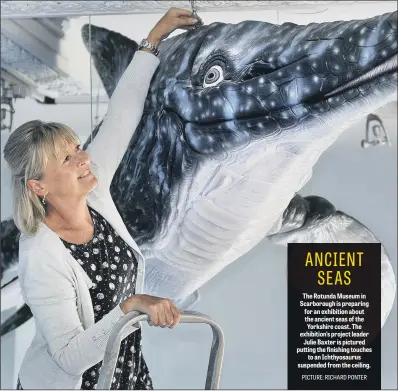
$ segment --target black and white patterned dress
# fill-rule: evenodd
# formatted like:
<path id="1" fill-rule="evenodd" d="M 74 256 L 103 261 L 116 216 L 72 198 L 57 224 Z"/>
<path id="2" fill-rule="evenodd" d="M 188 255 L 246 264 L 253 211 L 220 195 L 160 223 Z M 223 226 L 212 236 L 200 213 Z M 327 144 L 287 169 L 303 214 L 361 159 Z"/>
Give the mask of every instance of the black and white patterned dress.
<path id="1" fill-rule="evenodd" d="M 126 298 L 135 294 L 135 287 L 137 272 L 137 261 L 132 250 L 120 236 L 115 232 L 113 228 L 100 214 L 89 207 L 94 224 L 94 234 L 90 241 L 85 244 L 76 245 L 61 239 L 65 246 L 79 263 L 93 282 L 93 286 L 90 290 L 94 310 L 95 322 L 97 322 Z M 141 345 L 141 330 L 138 329 L 123 340 L 121 344 L 118 360 L 111 386 L 111 389 L 126 389 L 149 390 L 153 389 L 152 379 L 142 354 Z M 99 371 L 103 361 L 86 370 L 83 376 L 81 389 L 95 389 L 99 378 Z"/>

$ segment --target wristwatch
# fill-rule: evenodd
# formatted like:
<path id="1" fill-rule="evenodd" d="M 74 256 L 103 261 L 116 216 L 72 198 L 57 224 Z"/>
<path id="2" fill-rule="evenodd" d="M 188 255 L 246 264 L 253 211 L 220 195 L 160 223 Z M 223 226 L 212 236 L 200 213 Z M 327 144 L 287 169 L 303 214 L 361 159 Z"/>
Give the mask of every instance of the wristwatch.
<path id="1" fill-rule="evenodd" d="M 149 50 L 156 56 L 158 56 L 159 52 L 159 50 L 152 44 L 147 40 L 145 39 L 144 38 L 141 42 L 140 46 L 139 44 L 139 49 L 144 48 L 148 49 Z"/>

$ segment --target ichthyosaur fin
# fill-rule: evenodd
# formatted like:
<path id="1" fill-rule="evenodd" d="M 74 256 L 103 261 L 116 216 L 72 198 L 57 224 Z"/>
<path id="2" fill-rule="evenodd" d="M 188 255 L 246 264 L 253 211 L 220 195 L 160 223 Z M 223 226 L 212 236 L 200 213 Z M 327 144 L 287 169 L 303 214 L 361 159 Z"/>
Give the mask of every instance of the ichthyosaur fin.
<path id="1" fill-rule="evenodd" d="M 289 243 L 381 243 L 374 233 L 358 220 L 342 211 L 336 209 L 334 205 L 326 199 L 322 197 L 313 195 L 305 197 L 296 194 L 273 229 L 267 236 L 272 243 L 285 246 Z M 374 276 L 374 278 L 381 278 L 381 324 L 376 324 L 377 317 L 374 317 L 375 323 L 373 326 L 378 332 L 383 327 L 392 309 L 396 294 L 396 280 L 390 257 L 382 243 L 381 245 L 381 256 L 380 260 L 381 264 L 381 276 Z M 305 290 L 305 285 L 299 289 Z M 297 280 L 299 286 L 301 282 Z"/>
<path id="2" fill-rule="evenodd" d="M 128 38 L 119 33 L 97 26 L 91 24 L 91 31 L 88 23 L 82 27 L 82 38 L 87 50 L 91 51 L 91 56 L 95 67 L 100 77 L 108 97 L 112 96 L 117 84 L 133 57 L 139 46 L 135 41 Z M 91 47 L 89 43 L 91 34 Z"/>

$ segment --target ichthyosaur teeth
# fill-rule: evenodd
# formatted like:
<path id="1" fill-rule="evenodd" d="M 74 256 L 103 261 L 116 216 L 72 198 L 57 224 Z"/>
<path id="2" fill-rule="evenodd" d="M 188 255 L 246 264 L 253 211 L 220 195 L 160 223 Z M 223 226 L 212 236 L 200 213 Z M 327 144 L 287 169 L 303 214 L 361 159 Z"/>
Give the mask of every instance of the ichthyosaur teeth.
<path id="1" fill-rule="evenodd" d="M 152 80 L 146 101 L 143 116 L 112 182 L 111 193 L 126 226 L 146 257 L 146 293 L 181 300 L 193 293 L 230 263 L 244 254 L 267 236 L 275 243 L 285 244 L 289 241 L 378 241 L 374 234 L 355 219 L 335 209 L 328 201 L 320 197 L 301 198 L 297 193 L 311 177 L 313 168 L 321 154 L 354 122 L 396 98 L 397 88 L 397 11 L 363 20 L 341 21 L 302 26 L 291 23 L 279 25 L 256 21 L 246 21 L 236 24 L 213 23 L 166 40 L 160 46 L 160 64 Z M 119 33 L 91 25 L 91 52 L 94 63 L 109 97 L 138 47 L 137 43 Z M 387 254 L 383 249 L 382 268 L 383 292 L 382 325 L 390 312 L 395 293 L 395 279 Z M 88 26 L 84 26 L 82 33 L 84 42 L 88 48 Z M 93 132 L 93 138 L 101 129 L 101 122 Z"/>

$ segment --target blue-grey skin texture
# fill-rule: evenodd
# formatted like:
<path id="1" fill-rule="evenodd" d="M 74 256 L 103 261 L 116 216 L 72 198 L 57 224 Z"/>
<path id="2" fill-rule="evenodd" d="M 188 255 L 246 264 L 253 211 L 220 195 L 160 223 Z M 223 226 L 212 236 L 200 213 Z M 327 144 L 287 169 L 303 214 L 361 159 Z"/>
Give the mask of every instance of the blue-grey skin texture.
<path id="1" fill-rule="evenodd" d="M 135 131 L 128 149 L 113 179 L 110 192 L 131 235 L 142 248 L 149 247 L 172 228 L 180 188 L 194 182 L 201 167 L 210 161 L 223 161 L 256 143 L 274 145 L 277 139 L 291 140 L 290 152 L 295 154 L 297 135 L 309 129 L 321 139 L 319 154 L 329 147 L 338 135 L 325 142 L 332 127 L 322 125 L 336 121 L 336 127 L 358 116 L 358 112 L 367 113 L 387 102 L 383 97 L 396 93 L 397 76 L 396 65 L 388 66 L 397 54 L 397 12 L 363 20 L 343 21 L 302 26 L 291 23 L 280 25 L 248 20 L 238 24 L 213 23 L 166 40 L 160 46 L 160 65 L 152 80 L 141 122 Z M 277 243 L 311 241 L 317 233 L 317 228 L 334 221 L 332 241 L 338 242 L 362 236 L 372 241 L 378 241 L 369 230 L 350 216 L 338 211 L 323 197 L 302 197 L 293 193 L 291 199 L 271 230 L 262 234 Z M 137 49 L 137 43 L 116 32 L 91 25 L 91 51 L 94 63 L 109 97 Z M 12 222 L 6 221 L 1 224 L 10 233 L 2 237 L 1 267 L 6 268 L 17 259 L 16 229 Z M 344 86 L 362 75 L 368 75 L 350 88 Z M 88 48 L 88 26 L 83 27 L 83 39 Z M 350 222 L 335 229 L 341 220 Z M 100 124 L 93 131 L 93 137 L 100 129 Z M 273 168 L 263 165 L 264 172 Z"/>
<path id="2" fill-rule="evenodd" d="M 247 21 L 235 25 L 231 24 L 215 23 L 165 41 L 161 46 L 160 67 L 152 81 L 142 120 L 134 135 L 129 148 L 114 178 L 111 189 L 112 195 L 128 228 L 138 245 L 151 241 L 163 230 L 173 206 L 172 195 L 186 177 L 192 176 L 204 160 L 217 158 L 261 138 L 271 138 L 282 132 L 287 132 L 331 111 L 336 111 L 347 102 L 353 102 L 360 96 L 371 96 L 373 88 L 384 88 L 382 81 L 376 80 L 364 83 L 358 88 L 348 91 L 333 102 L 323 99 L 325 94 L 372 69 L 397 53 L 396 12 L 363 21 L 327 23 L 299 26 L 288 22 L 281 26 L 263 22 Z M 92 26 L 92 52 L 95 63 L 109 96 L 136 49 L 135 43 L 117 33 Z M 384 82 L 386 91 L 397 80 L 390 73 Z M 223 69 L 223 77 L 217 78 L 215 65 Z M 86 25 L 83 36 L 87 39 L 89 30 Z M 205 87 L 218 81 L 217 87 Z"/>

